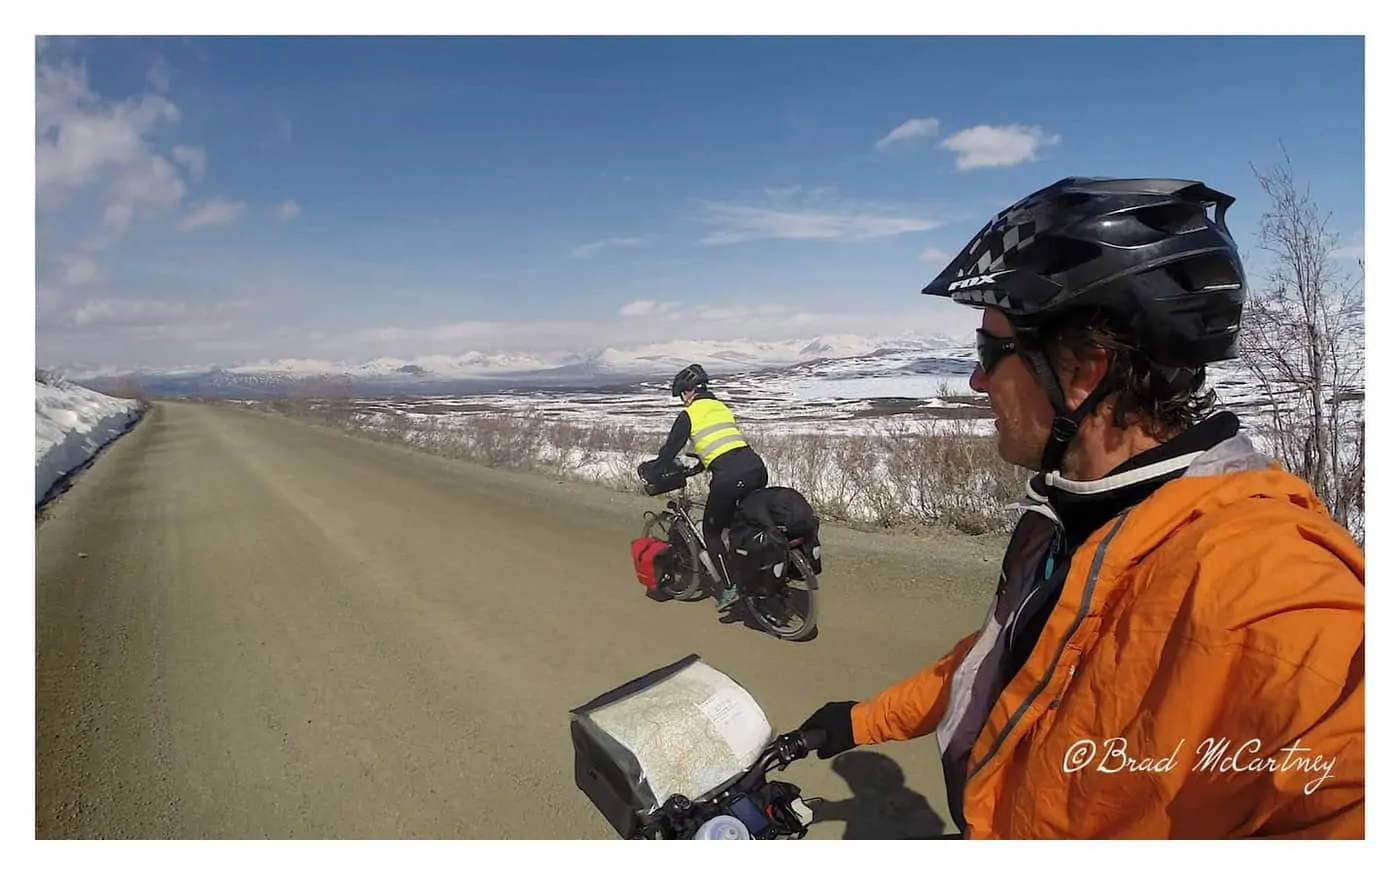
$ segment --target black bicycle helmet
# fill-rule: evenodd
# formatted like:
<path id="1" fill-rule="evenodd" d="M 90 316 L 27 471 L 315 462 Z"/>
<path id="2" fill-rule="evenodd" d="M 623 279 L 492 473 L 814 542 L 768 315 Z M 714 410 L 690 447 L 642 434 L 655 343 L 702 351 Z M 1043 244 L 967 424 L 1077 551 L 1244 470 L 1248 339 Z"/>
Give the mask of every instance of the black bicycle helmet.
<path id="1" fill-rule="evenodd" d="M 708 374 L 700 364 L 691 364 L 679 372 L 673 379 L 671 391 L 672 396 L 679 397 L 685 392 L 701 389 L 707 387 L 710 379 Z"/>
<path id="2" fill-rule="evenodd" d="M 1196 180 L 1069 177 L 1036 191 L 997 214 L 922 292 L 976 307 L 997 309 L 1006 314 L 1024 356 L 1046 388 L 1057 415 L 1042 461 L 1043 471 L 1057 467 L 1080 422 L 1112 387 L 1102 386 L 1072 413 L 1066 410 L 1061 389 L 1041 346 L 1038 328 L 1070 309 L 1091 308 L 1111 312 L 1129 330 L 1140 353 L 1170 376 L 1188 380 L 1208 363 L 1234 358 L 1246 290 L 1243 264 L 1223 216 L 1235 199 Z"/>

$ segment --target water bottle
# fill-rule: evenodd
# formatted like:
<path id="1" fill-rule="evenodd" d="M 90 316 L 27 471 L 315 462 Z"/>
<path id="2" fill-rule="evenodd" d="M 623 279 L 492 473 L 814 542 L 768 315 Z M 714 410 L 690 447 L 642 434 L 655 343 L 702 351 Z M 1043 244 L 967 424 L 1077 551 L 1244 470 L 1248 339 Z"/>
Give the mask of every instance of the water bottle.
<path id="1" fill-rule="evenodd" d="M 750 832 L 740 819 L 731 815 L 721 814 L 703 823 L 694 837 L 697 840 L 744 840 L 751 839 Z"/>

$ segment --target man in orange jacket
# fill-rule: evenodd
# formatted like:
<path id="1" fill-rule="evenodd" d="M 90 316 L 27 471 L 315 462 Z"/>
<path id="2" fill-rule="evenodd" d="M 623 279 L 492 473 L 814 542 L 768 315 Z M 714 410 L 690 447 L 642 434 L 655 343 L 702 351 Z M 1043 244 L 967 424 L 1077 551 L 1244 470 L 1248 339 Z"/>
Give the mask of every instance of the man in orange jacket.
<path id="1" fill-rule="evenodd" d="M 1001 457 L 1035 472 L 1002 565 L 998 588 L 984 625 L 931 665 L 863 702 L 828 702 L 803 724 L 828 734 L 818 756 L 828 758 L 856 746 L 936 735 L 953 819 L 964 838 L 1364 837 L 1364 556 L 1354 540 L 1330 518 L 1309 486 L 1254 449 L 1230 412 L 1208 413 L 1205 365 L 1234 357 L 1245 290 L 1244 269 L 1223 217 L 1233 199 L 1194 181 L 1069 178 L 1039 191 L 999 213 L 924 291 L 984 310 L 971 388 L 989 395 Z"/>

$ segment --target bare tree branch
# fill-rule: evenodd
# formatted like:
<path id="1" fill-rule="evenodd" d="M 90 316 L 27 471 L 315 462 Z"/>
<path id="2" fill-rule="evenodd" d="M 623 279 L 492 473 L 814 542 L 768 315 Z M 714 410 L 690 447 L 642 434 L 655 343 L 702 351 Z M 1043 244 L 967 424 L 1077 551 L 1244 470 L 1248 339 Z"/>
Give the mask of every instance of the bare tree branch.
<path id="1" fill-rule="evenodd" d="M 1331 215 L 1321 213 L 1308 188 L 1299 189 L 1285 149 L 1283 161 L 1263 172 L 1250 166 L 1270 203 L 1259 224 L 1260 248 L 1271 257 L 1267 272 L 1251 291 L 1244 313 L 1240 344 L 1241 358 L 1264 400 L 1269 448 L 1285 467 L 1308 482 L 1336 520 L 1364 542 L 1364 313 L 1361 296 L 1362 281 L 1343 269 L 1336 255 L 1340 238 L 1327 227 Z"/>

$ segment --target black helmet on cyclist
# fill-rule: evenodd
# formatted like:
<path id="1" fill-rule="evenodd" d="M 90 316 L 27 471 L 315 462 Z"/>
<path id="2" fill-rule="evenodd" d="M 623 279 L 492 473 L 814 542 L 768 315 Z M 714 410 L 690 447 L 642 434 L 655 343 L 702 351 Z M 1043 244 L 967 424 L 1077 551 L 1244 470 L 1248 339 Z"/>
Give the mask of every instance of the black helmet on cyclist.
<path id="1" fill-rule="evenodd" d="M 679 372 L 673 379 L 671 391 L 672 396 L 679 397 L 685 392 L 698 390 L 707 387 L 710 377 L 700 364 L 691 364 Z"/>
<path id="2" fill-rule="evenodd" d="M 992 307 L 1003 312 L 1011 325 L 1019 354 L 1027 361 L 1048 394 L 1057 416 L 1042 461 L 1042 471 L 1056 468 L 1081 422 L 1112 387 L 1103 384 L 1073 413 L 1066 410 L 1062 391 L 1044 352 L 1040 329 L 1067 311 L 1088 308 L 1110 314 L 1133 335 L 1135 347 L 1157 368 L 1176 379 L 1193 379 L 1206 364 L 1235 357 L 1246 286 L 1243 264 L 1223 216 L 1235 199 L 1198 181 L 1171 179 L 1130 179 L 1069 177 L 1033 193 L 998 213 L 922 292 L 980 308 Z"/>

